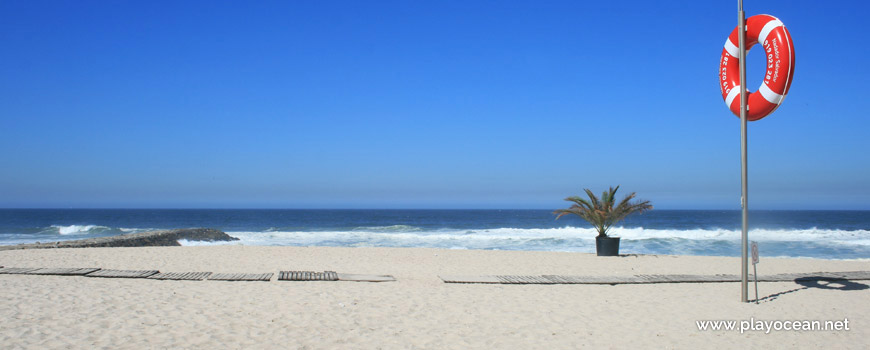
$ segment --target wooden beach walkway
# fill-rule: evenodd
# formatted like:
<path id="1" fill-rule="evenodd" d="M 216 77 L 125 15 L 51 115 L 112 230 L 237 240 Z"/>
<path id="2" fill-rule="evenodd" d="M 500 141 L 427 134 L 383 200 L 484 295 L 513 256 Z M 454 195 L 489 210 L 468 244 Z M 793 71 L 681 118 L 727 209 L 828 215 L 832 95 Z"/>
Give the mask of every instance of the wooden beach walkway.
<path id="1" fill-rule="evenodd" d="M 713 283 L 740 282 L 741 278 L 737 275 L 722 274 L 714 275 L 646 275 L 620 276 L 573 276 L 551 275 L 495 275 L 473 276 L 438 276 L 446 283 L 485 284 L 606 284 L 612 285 L 621 284 L 691 283 Z M 761 276 L 757 277 L 759 282 L 787 282 L 799 280 L 870 280 L 870 271 L 851 271 L 847 272 L 826 272 L 779 274 Z M 754 280 L 754 276 L 750 275 L 750 280 Z"/>
<path id="2" fill-rule="evenodd" d="M 122 270 L 91 268 L 28 268 L 6 267 L 0 266 L 0 275 L 6 274 L 25 275 L 55 275 L 112 278 L 140 278 L 157 280 L 198 281 L 206 280 L 217 281 L 270 281 L 275 273 L 223 273 L 201 272 L 161 272 L 157 270 Z M 342 281 L 365 282 L 384 282 L 395 281 L 394 277 L 390 275 L 345 274 L 332 271 L 317 272 L 307 271 L 279 271 L 278 276 L 278 281 Z"/>
<path id="3" fill-rule="evenodd" d="M 337 281 L 339 280 L 337 272 L 332 271 L 316 272 L 310 271 L 280 271 L 278 279 L 280 281 Z"/>
<path id="4" fill-rule="evenodd" d="M 715 283 L 738 282 L 742 279 L 737 275 L 724 274 L 710 275 L 698 275 L 678 274 L 670 275 L 648 274 L 627 276 L 577 276 L 555 275 L 493 275 L 471 276 L 438 276 L 444 283 L 483 284 L 605 284 L 613 285 L 624 284 L 696 283 Z M 29 275 L 48 275 L 114 278 L 137 278 L 158 280 L 211 281 L 271 281 L 275 273 L 223 273 L 201 272 L 161 272 L 157 270 L 122 270 L 91 268 L 34 268 L 0 267 L 0 274 Z M 309 271 L 279 271 L 277 281 L 345 281 L 368 282 L 387 282 L 396 280 L 392 275 L 343 274 L 332 271 L 317 272 Z M 849 271 L 841 272 L 789 273 L 758 276 L 758 282 L 785 282 L 805 280 L 870 280 L 870 271 Z M 750 280 L 754 280 L 754 276 L 750 275 Z"/>
<path id="5" fill-rule="evenodd" d="M 117 278 L 146 278 L 150 276 L 158 273 L 160 271 L 154 270 L 119 270 L 105 269 L 101 269 L 85 275 L 87 277 Z"/>
<path id="6" fill-rule="evenodd" d="M 148 277 L 149 279 L 166 280 L 202 280 L 212 275 L 212 272 L 167 272 L 165 273 L 159 273 L 152 275 Z"/>
<path id="7" fill-rule="evenodd" d="M 208 279 L 210 280 L 231 281 L 270 281 L 274 273 L 216 273 L 211 275 Z"/>

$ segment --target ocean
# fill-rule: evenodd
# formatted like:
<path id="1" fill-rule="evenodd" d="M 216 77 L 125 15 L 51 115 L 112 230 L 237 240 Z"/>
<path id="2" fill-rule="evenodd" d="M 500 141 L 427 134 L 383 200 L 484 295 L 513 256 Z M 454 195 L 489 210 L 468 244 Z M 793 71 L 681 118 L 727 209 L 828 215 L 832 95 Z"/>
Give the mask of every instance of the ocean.
<path id="1" fill-rule="evenodd" d="M 227 243 L 181 241 L 182 245 L 234 244 L 272 246 L 393 247 L 419 247 L 461 249 L 595 252 L 595 230 L 580 218 L 567 216 L 557 220 L 550 210 L 246 210 L 222 209 L 0 209 L 0 245 L 68 240 L 133 233 L 159 229 L 202 227 L 219 229 L 241 240 Z M 770 257 L 807 257 L 829 259 L 870 259 L 870 211 L 750 211 L 750 240 L 757 241 L 760 255 Z M 654 210 L 627 219 L 611 229 L 610 235 L 622 237 L 620 253 L 719 256 L 740 256 L 740 210 Z"/>

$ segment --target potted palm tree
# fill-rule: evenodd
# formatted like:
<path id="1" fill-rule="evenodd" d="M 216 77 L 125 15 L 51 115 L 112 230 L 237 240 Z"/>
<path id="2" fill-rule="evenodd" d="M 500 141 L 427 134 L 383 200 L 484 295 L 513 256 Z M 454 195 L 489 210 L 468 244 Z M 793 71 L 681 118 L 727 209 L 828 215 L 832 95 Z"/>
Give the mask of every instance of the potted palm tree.
<path id="1" fill-rule="evenodd" d="M 635 213 L 639 214 L 654 208 L 649 201 L 632 201 L 637 193 L 633 193 L 627 195 L 617 204 L 615 200 L 615 195 L 620 186 L 611 187 L 601 195 L 601 198 L 596 197 L 589 189 L 585 189 L 588 200 L 575 196 L 569 197 L 564 200 L 575 203 L 569 208 L 555 211 L 556 219 L 568 214 L 573 214 L 582 218 L 594 226 L 598 233 L 596 240 L 596 251 L 598 256 L 618 256 L 619 244 L 620 237 L 611 237 L 607 235 L 608 229 L 614 224 Z"/>

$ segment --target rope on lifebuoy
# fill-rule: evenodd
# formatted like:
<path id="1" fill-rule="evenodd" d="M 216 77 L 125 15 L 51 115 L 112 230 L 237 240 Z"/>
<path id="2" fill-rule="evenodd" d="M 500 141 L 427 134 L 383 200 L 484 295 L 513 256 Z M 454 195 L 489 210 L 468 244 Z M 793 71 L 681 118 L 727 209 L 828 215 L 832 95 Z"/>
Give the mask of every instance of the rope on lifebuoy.
<path id="1" fill-rule="evenodd" d="M 748 98 L 747 109 L 747 120 L 752 121 L 758 120 L 770 114 L 782 103 L 788 92 L 792 81 L 795 62 L 794 48 L 790 34 L 781 21 L 775 17 L 768 15 L 757 15 L 746 19 L 746 35 L 745 42 L 747 53 L 752 46 L 761 42 L 765 52 L 767 66 L 763 81 L 758 90 L 754 92 L 747 91 Z M 725 44 L 721 55 L 719 71 L 720 88 L 723 99 L 728 107 L 736 116 L 740 117 L 740 105 L 739 94 L 740 90 L 739 67 L 738 28 L 734 28 Z"/>

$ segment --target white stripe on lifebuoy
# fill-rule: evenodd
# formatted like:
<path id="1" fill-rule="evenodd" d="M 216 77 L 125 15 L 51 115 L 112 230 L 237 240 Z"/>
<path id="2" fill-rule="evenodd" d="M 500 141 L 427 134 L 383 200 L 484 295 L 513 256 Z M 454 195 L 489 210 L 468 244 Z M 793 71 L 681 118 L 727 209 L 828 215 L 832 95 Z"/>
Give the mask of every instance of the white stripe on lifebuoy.
<path id="1" fill-rule="evenodd" d="M 739 56 L 739 50 L 736 45 L 732 43 L 729 38 L 729 40 L 726 40 L 725 48 L 732 57 L 738 58 Z M 747 47 L 746 54 L 747 56 L 750 51 Z"/>
<path id="2" fill-rule="evenodd" d="M 724 47 L 727 52 L 733 57 L 739 57 L 739 49 L 735 44 L 731 42 L 730 38 L 728 39 L 727 39 L 725 44 Z"/>
<path id="3" fill-rule="evenodd" d="M 766 23 L 760 32 L 758 39 L 758 43 L 764 43 L 767 37 L 775 28 L 780 27 L 784 25 L 780 20 L 775 19 Z"/>
<path id="4" fill-rule="evenodd" d="M 731 89 L 726 98 L 726 105 L 730 107 L 734 99 L 738 96 L 739 96 L 741 87 L 742 86 L 738 85 Z"/>
<path id="5" fill-rule="evenodd" d="M 779 105 L 782 101 L 784 99 L 784 95 L 778 94 L 770 89 L 767 85 L 763 83 L 758 90 L 765 99 L 769 102 L 773 104 Z"/>

